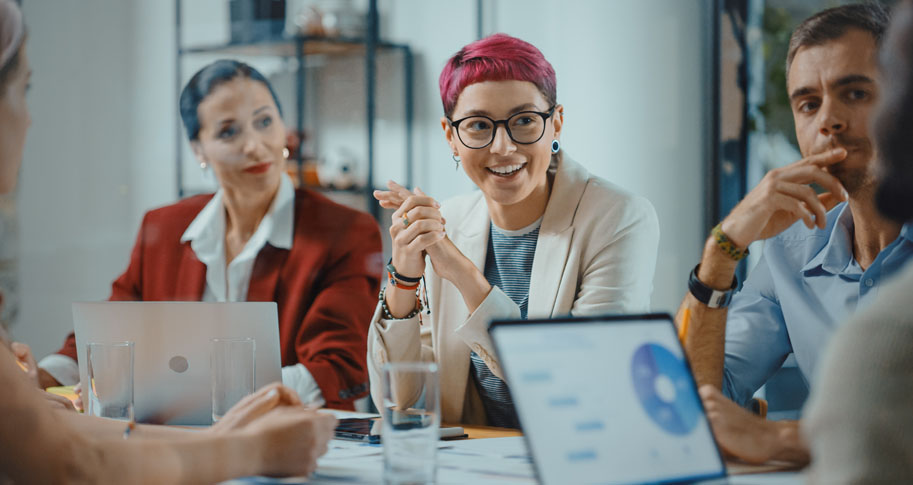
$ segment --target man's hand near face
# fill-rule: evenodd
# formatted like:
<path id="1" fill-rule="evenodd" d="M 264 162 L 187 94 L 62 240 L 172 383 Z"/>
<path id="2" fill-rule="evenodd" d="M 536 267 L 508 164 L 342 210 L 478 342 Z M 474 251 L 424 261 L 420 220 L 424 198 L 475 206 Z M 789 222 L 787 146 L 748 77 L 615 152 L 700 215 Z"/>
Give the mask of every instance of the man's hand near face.
<path id="1" fill-rule="evenodd" d="M 762 180 L 732 211 L 723 221 L 721 229 L 735 245 L 746 249 L 750 243 L 775 236 L 802 219 L 809 229 L 816 226 L 823 230 L 826 225 L 826 213 L 835 206 L 849 197 L 837 178 L 829 173 L 826 168 L 845 159 L 847 152 L 842 148 L 836 148 L 806 158 L 784 167 L 769 171 Z M 822 187 L 827 191 L 818 195 L 811 187 L 812 182 Z"/>

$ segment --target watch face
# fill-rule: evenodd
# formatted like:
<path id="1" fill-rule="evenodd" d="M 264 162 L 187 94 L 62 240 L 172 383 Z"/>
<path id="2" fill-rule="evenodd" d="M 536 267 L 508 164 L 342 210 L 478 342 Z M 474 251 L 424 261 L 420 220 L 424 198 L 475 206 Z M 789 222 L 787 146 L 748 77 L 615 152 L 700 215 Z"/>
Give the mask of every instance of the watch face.
<path id="1" fill-rule="evenodd" d="M 732 292 L 730 291 L 725 292 L 713 291 L 711 297 L 707 303 L 708 306 L 712 308 L 722 308 L 727 307 L 731 298 Z"/>

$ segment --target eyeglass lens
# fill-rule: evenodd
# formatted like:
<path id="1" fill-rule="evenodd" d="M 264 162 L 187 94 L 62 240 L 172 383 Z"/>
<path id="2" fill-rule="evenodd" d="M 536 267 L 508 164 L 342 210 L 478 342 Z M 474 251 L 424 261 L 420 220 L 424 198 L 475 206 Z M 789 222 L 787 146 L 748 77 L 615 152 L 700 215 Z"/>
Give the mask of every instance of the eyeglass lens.
<path id="1" fill-rule="evenodd" d="M 542 137 L 545 127 L 545 122 L 542 116 L 534 112 L 521 112 L 513 115 L 507 120 L 508 135 L 514 142 L 524 144 L 534 143 Z M 469 148 L 481 148 L 492 142 L 495 134 L 495 123 L 490 118 L 478 116 L 465 119 L 459 124 L 458 133 L 461 141 Z"/>

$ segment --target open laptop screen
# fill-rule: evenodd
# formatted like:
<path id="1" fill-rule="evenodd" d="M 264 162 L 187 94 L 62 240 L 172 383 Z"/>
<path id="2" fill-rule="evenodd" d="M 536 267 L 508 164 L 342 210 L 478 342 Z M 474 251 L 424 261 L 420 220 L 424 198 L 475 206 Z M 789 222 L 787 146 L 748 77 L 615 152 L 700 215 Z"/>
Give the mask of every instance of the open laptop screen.
<path id="1" fill-rule="evenodd" d="M 491 334 L 542 483 L 614 483 L 677 482 L 725 476 L 725 465 L 717 448 L 670 316 L 666 315 L 639 315 L 493 322 Z"/>

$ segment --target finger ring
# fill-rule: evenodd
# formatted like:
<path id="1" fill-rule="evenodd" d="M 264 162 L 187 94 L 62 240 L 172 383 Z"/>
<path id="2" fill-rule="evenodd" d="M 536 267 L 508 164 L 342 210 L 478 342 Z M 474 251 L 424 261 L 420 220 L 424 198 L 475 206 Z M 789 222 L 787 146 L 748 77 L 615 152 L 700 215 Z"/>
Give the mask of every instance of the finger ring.
<path id="1" fill-rule="evenodd" d="M 411 223 L 406 215 L 403 215 L 402 220 L 403 226 L 406 227 Z"/>

